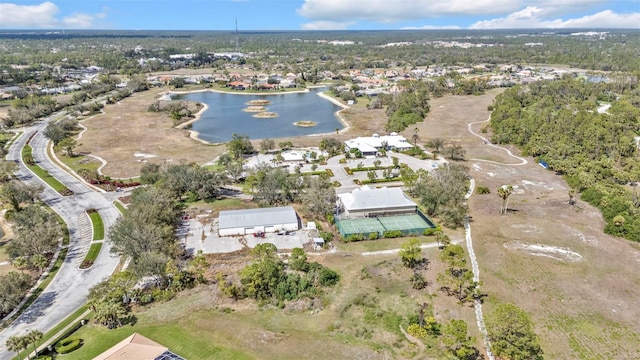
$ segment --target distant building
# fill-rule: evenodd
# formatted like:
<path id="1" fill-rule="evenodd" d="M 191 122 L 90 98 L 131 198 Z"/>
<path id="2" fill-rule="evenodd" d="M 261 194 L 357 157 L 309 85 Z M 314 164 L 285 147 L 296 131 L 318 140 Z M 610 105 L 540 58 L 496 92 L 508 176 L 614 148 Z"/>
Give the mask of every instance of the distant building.
<path id="1" fill-rule="evenodd" d="M 413 214 L 417 212 L 417 204 L 405 195 L 401 188 L 372 188 L 366 185 L 352 191 L 352 193 L 338 194 L 338 207 L 340 216 L 350 218 L 368 217 L 392 215 Z"/>
<path id="2" fill-rule="evenodd" d="M 281 207 L 251 209 L 222 211 L 219 214 L 219 229 L 218 231 L 220 236 L 240 236 L 262 232 L 294 231 L 300 229 L 300 221 L 293 207 L 289 206 Z"/>
<path id="3" fill-rule="evenodd" d="M 409 149 L 413 147 L 403 136 L 396 133 L 392 133 L 389 135 L 385 135 L 381 136 L 377 134 L 373 134 L 371 137 L 360 137 L 348 140 L 345 143 L 347 150 L 356 149 L 360 151 L 365 156 L 376 156 L 380 150 L 386 147 L 386 150 L 394 150 L 401 151 Z"/>
<path id="4" fill-rule="evenodd" d="M 168 348 L 145 337 L 137 333 L 134 333 L 128 337 L 96 357 L 93 360 L 185 360 L 184 358 L 169 351 Z"/>

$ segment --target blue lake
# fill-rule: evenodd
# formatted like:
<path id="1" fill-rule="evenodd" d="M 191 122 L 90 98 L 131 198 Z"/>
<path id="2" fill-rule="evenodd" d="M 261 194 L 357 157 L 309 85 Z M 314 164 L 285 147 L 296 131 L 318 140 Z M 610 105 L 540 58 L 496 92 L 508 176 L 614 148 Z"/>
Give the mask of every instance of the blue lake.
<path id="1" fill-rule="evenodd" d="M 315 88 L 306 93 L 293 93 L 273 95 L 244 95 L 228 93 L 208 92 L 201 92 L 179 95 L 177 99 L 201 102 L 208 105 L 208 109 L 202 114 L 201 119 L 192 124 L 192 130 L 197 131 L 200 139 L 214 143 L 225 142 L 231 139 L 233 133 L 245 135 L 252 139 L 277 138 L 309 135 L 327 133 L 332 133 L 344 127 L 334 114 L 342 108 L 317 95 L 325 88 Z M 249 106 L 247 102 L 258 99 L 271 101 L 270 105 L 264 105 L 266 111 L 278 114 L 277 118 L 257 118 L 253 117 L 256 113 L 242 111 Z M 300 127 L 292 124 L 302 120 L 314 121 L 318 124 L 313 127 Z"/>

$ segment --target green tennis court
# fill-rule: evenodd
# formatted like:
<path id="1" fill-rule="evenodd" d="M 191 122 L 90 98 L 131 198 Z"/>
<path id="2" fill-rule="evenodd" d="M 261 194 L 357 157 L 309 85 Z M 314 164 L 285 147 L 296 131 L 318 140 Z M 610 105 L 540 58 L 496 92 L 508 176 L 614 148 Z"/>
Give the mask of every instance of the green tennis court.
<path id="1" fill-rule="evenodd" d="M 417 214 L 393 216 L 369 218 L 345 219 L 338 220 L 336 224 L 342 236 L 347 237 L 354 234 L 362 234 L 364 235 L 376 232 L 380 235 L 383 235 L 385 231 L 402 231 L 405 235 L 422 233 L 426 229 L 435 227 L 434 223 L 422 213 Z"/>

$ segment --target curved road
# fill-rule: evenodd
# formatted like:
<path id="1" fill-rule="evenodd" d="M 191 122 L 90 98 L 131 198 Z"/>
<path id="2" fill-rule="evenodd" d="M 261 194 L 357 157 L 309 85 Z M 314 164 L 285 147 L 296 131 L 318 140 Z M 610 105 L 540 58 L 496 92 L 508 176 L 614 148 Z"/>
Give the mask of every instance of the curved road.
<path id="1" fill-rule="evenodd" d="M 106 235 L 110 226 L 114 224 L 120 214 L 110 199 L 114 195 L 100 193 L 92 190 L 83 183 L 54 164 L 47 154 L 47 139 L 41 134 L 47 122 L 62 114 L 58 113 L 26 129 L 22 135 L 11 146 L 6 158 L 20 163 L 16 175 L 19 179 L 28 183 L 41 185 L 45 188 L 39 197 L 61 216 L 69 227 L 70 239 L 69 248 L 66 258 L 57 275 L 36 301 L 7 328 L 0 332 L 0 360 L 11 359 L 13 355 L 5 347 L 6 340 L 12 335 L 23 335 L 32 330 L 38 330 L 45 333 L 78 309 L 86 301 L 88 289 L 110 275 L 118 264 L 118 257 L 110 253 L 110 243 L 105 240 L 101 251 L 93 266 L 89 269 L 81 270 L 79 266 L 87 252 L 91 238 L 81 234 L 87 232 L 86 226 L 91 226 L 89 221 L 78 221 L 85 216 L 85 210 L 92 208 L 97 209 L 103 219 Z M 38 164 L 75 193 L 73 196 L 62 196 L 29 171 L 21 160 L 21 151 L 30 135 L 38 131 L 31 141 L 34 158 Z M 87 234 L 91 234 L 90 227 Z"/>

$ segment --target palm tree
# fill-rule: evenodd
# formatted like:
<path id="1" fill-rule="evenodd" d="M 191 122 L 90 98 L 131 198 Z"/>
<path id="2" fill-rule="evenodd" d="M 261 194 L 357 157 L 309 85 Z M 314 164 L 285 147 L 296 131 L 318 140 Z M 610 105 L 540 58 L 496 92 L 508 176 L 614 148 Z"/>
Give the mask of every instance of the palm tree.
<path id="1" fill-rule="evenodd" d="M 417 141 L 419 138 L 418 134 L 419 130 L 416 126 L 413 130 L 413 134 L 412 136 L 414 144 L 415 146 L 417 143 Z"/>
<path id="2" fill-rule="evenodd" d="M 35 267 L 41 272 L 43 272 L 46 267 L 47 267 L 49 263 L 49 259 L 45 256 L 41 254 L 36 254 L 31 257 L 30 261 L 31 265 Z"/>
<path id="3" fill-rule="evenodd" d="M 6 342 L 7 349 L 10 351 L 15 352 L 18 354 L 28 346 L 27 340 L 26 337 L 18 336 L 11 336 Z"/>
<path id="4" fill-rule="evenodd" d="M 575 205 L 575 189 L 571 188 L 568 192 L 569 198 L 569 205 L 571 206 Z"/>
<path id="5" fill-rule="evenodd" d="M 513 191 L 513 187 L 510 185 L 502 185 L 498 190 L 498 195 L 502 200 L 502 204 L 500 212 L 502 214 L 506 214 L 508 209 L 508 202 L 509 198 Z"/>
<path id="6" fill-rule="evenodd" d="M 25 349 L 29 344 L 33 344 L 33 349 L 36 356 L 37 356 L 37 350 L 36 343 L 43 337 L 43 333 L 38 330 L 31 330 L 25 337 L 27 345 L 26 344 Z M 29 357 L 30 359 L 30 354 Z"/>

